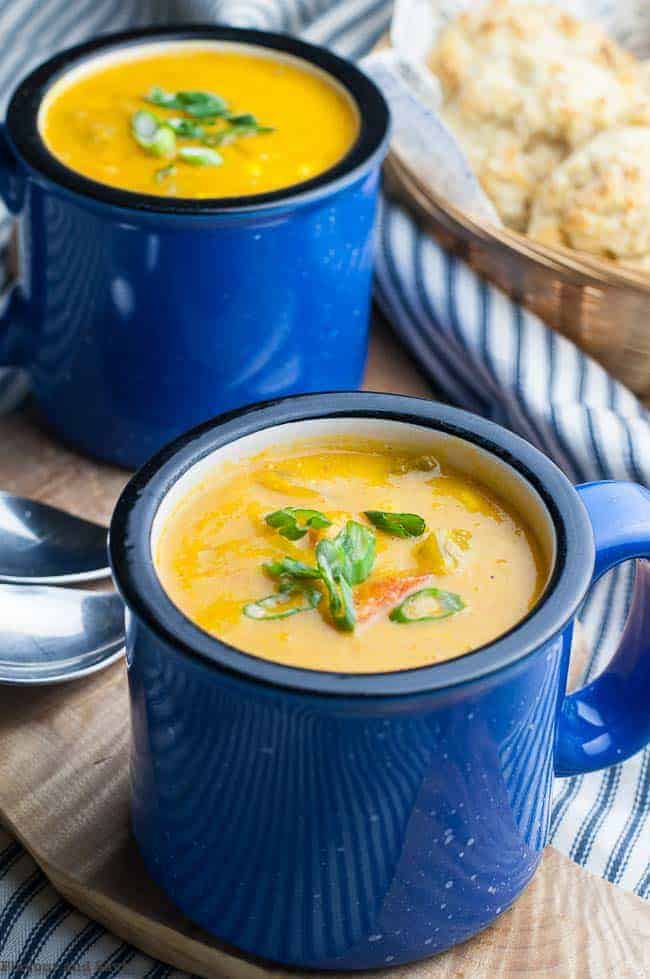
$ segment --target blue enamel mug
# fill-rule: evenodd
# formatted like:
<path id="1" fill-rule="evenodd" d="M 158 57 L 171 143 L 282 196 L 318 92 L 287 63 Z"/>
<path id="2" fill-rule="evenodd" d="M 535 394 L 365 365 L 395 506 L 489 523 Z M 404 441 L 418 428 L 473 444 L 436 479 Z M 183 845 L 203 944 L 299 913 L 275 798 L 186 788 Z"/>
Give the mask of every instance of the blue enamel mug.
<path id="1" fill-rule="evenodd" d="M 127 655 L 132 717 L 132 818 L 135 837 L 151 875 L 183 912 L 218 938 L 244 952 L 290 966 L 328 970 L 362 970 L 421 959 L 463 941 L 490 924 L 514 902 L 534 874 L 548 838 L 552 779 L 614 765 L 636 752 L 650 740 L 650 578 L 647 562 L 639 561 L 632 609 L 618 652 L 598 679 L 569 696 L 565 691 L 574 618 L 592 583 L 619 562 L 650 556 L 650 492 L 627 482 L 598 482 L 574 488 L 556 466 L 530 444 L 497 425 L 466 412 L 419 399 L 357 392 L 292 397 L 228 414 L 191 431 L 160 452 L 131 480 L 117 504 L 109 533 L 114 578 L 127 606 Z M 167 597 L 154 570 L 152 555 L 161 526 L 181 497 L 218 463 L 323 432 L 385 438 L 394 444 L 443 439 L 458 468 L 480 473 L 527 516 L 549 558 L 549 582 L 534 609 L 508 633 L 480 649 L 436 665 L 384 674 L 342 675 L 283 666 L 231 648 L 191 623 Z"/>
<path id="2" fill-rule="evenodd" d="M 285 35 L 222 26 L 139 30 L 106 36 L 59 53 L 28 76 L 14 92 L 0 139 L 0 195 L 18 219 L 20 275 L 0 323 L 0 365 L 23 365 L 30 372 L 34 397 L 44 418 L 61 437 L 88 453 L 128 467 L 137 466 L 173 437 L 217 413 L 270 397 L 330 388 L 345 389 L 360 385 L 366 352 L 373 249 L 373 226 L 381 164 L 387 148 L 388 108 L 376 85 L 353 65 L 326 50 Z M 67 72 L 101 57 L 139 45 L 188 39 L 242 45 L 306 64 L 310 70 L 323 72 L 348 93 L 359 111 L 359 138 L 340 162 L 315 178 L 289 188 L 248 197 L 194 200 L 134 193 L 100 184 L 71 171 L 48 151 L 39 132 L 38 111 L 51 85 Z"/>

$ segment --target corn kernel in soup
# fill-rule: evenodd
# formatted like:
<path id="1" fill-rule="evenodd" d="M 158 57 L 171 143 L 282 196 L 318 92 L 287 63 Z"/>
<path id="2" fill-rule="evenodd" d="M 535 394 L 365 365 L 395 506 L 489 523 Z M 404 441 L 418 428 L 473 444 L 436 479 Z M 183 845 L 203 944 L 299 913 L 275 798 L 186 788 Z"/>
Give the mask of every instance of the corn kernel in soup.
<path id="1" fill-rule="evenodd" d="M 497 638 L 526 616 L 542 592 L 547 573 L 536 538 L 524 519 L 486 486 L 475 482 L 429 455 L 416 454 L 382 442 L 321 438 L 269 450 L 235 464 L 223 463 L 181 500 L 163 525 L 155 550 L 155 565 L 162 584 L 175 604 L 198 626 L 238 648 L 285 665 L 346 673 L 388 672 L 427 665 L 458 656 Z"/>
<path id="2" fill-rule="evenodd" d="M 185 198 L 235 197 L 277 190 L 308 180 L 333 166 L 348 152 L 358 133 L 357 110 L 345 92 L 327 76 L 294 59 L 195 41 L 142 46 L 138 51 L 92 61 L 55 84 L 45 99 L 39 115 L 40 131 L 50 152 L 69 168 L 100 183 L 137 192 Z"/>

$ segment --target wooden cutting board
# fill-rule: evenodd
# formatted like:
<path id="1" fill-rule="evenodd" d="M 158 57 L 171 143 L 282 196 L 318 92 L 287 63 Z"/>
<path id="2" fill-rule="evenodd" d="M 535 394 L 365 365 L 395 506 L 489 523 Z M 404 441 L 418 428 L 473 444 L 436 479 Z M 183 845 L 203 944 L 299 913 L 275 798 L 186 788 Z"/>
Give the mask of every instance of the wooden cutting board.
<path id="1" fill-rule="evenodd" d="M 124 662 L 82 681 L 44 689 L 0 688 L 0 817 L 26 846 L 54 884 L 72 904 L 148 954 L 187 971 L 211 979 L 301 979 L 296 975 L 246 959 L 216 942 L 182 916 L 148 878 L 128 830 L 128 760 L 129 722 Z M 539 979 L 644 979 L 650 975 L 650 905 L 581 870 L 550 847 L 533 882 L 515 906 L 480 936 L 449 952 L 417 965 L 373 973 L 380 979 L 510 979 L 515 976 Z M 0 420 L 0 484 L 2 488 L 51 502 L 93 519 L 108 521 L 113 504 L 129 474 L 111 467 L 82 459 L 47 436 L 27 411 Z M 429 388 L 387 333 L 376 327 L 367 376 L 368 388 L 429 396 Z"/>

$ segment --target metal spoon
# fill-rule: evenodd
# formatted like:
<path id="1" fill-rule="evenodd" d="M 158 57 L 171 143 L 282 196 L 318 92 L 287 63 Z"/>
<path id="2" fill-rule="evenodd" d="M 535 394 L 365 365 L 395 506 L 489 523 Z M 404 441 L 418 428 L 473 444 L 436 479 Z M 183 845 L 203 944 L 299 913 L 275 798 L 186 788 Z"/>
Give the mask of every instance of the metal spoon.
<path id="1" fill-rule="evenodd" d="M 0 682 L 25 685 L 48 684 L 79 678 L 107 666 L 122 654 L 124 643 L 124 606 L 117 593 L 100 593 L 64 588 L 2 584 L 0 588 Z"/>
<path id="2" fill-rule="evenodd" d="M 107 556 L 107 532 L 106 528 L 67 513 L 51 506 L 0 491 L 0 581 L 24 584 L 61 584 L 92 580 L 110 575 Z"/>

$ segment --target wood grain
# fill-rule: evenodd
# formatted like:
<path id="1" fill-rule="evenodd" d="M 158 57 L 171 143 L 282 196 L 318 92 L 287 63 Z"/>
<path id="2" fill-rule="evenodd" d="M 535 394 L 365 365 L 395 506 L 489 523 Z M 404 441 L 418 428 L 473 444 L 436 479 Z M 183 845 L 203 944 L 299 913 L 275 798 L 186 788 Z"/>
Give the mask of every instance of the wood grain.
<path id="1" fill-rule="evenodd" d="M 148 878 L 129 833 L 127 759 L 129 728 L 125 667 L 122 661 L 102 673 L 71 684 L 43 689 L 0 688 L 0 817 L 22 841 L 60 892 L 82 911 L 152 956 L 207 979 L 288 979 L 296 974 L 253 962 L 224 947 L 186 920 Z M 480 936 L 458 948 L 421 964 L 373 973 L 391 979 L 510 979 L 529 976 L 538 979 L 642 979 L 650 974 L 650 909 L 644 902 L 583 871 L 550 847 L 534 880 L 516 905 Z M 129 474 L 80 457 L 48 437 L 31 412 L 21 412 L 0 420 L 0 483 L 3 488 L 55 503 L 91 519 L 108 521 L 114 501 Z M 368 367 L 366 387 L 427 396 L 430 390 L 395 342 L 382 329 L 375 329 Z"/>

